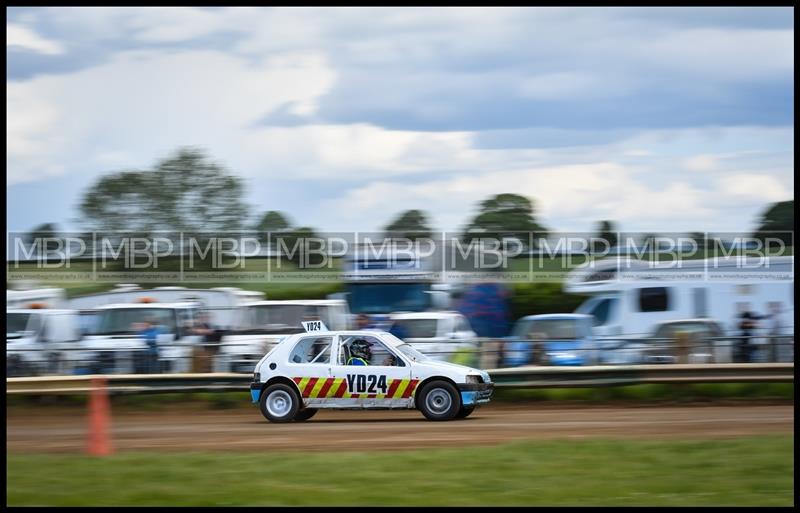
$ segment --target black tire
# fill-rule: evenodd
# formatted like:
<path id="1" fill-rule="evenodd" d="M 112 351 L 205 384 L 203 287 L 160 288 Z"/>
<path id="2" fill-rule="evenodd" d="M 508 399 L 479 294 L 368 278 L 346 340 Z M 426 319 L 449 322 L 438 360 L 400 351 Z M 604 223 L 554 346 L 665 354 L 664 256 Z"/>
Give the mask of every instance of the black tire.
<path id="1" fill-rule="evenodd" d="M 297 412 L 294 418 L 294 421 L 299 422 L 307 421 L 316 414 L 318 410 L 315 408 L 306 408 Z"/>
<path id="2" fill-rule="evenodd" d="M 451 383 L 441 380 L 438 380 L 427 383 L 420 391 L 417 401 L 417 407 L 428 420 L 437 421 L 452 420 L 459 412 L 461 408 L 461 400 L 460 395 L 455 387 Z"/>
<path id="3" fill-rule="evenodd" d="M 475 410 L 477 408 L 473 407 L 462 407 L 459 411 L 456 416 L 456 418 L 462 419 L 467 417 L 472 414 Z"/>
<path id="4" fill-rule="evenodd" d="M 299 410 L 301 405 L 301 401 L 296 391 L 292 387 L 279 383 L 267 387 L 262 393 L 259 402 L 261 412 L 264 417 L 271 422 L 278 423 L 285 423 L 293 421 Z"/>

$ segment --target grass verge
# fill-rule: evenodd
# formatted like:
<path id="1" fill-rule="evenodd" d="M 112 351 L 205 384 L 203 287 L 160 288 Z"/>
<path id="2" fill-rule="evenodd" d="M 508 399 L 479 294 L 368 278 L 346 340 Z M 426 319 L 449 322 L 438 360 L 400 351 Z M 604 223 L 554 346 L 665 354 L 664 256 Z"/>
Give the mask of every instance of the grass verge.
<path id="1" fill-rule="evenodd" d="M 68 455 L 7 455 L 7 505 L 121 506 L 134 505 L 490 505 L 656 505 L 661 506 L 728 505 L 792 506 L 793 502 L 793 436 L 768 436 L 755 438 L 694 441 L 623 441 L 597 440 L 520 442 L 491 447 L 376 453 L 342 452 L 317 454 L 290 453 L 248 454 L 202 453 L 126 453 L 104 458 Z"/>

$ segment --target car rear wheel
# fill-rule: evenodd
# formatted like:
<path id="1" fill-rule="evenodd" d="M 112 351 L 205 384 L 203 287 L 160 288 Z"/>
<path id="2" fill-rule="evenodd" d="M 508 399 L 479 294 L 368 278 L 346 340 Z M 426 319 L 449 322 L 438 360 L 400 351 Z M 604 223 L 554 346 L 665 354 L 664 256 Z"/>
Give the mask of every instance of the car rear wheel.
<path id="1" fill-rule="evenodd" d="M 424 386 L 420 392 L 417 402 L 418 407 L 427 419 L 435 421 L 450 420 L 456 417 L 461 408 L 461 401 L 459 393 L 451 383 L 436 380 L 429 383 Z"/>
<path id="2" fill-rule="evenodd" d="M 305 408 L 305 409 L 298 411 L 293 420 L 297 422 L 302 422 L 308 420 L 316 414 L 318 410 L 315 408 Z"/>
<path id="3" fill-rule="evenodd" d="M 300 409 L 300 400 L 296 391 L 287 385 L 278 383 L 270 386 L 261 394 L 260 403 L 260 409 L 263 416 L 271 422 L 278 423 L 292 422 Z"/>
<path id="4" fill-rule="evenodd" d="M 475 411 L 475 407 L 462 407 L 459 411 L 456 417 L 462 419 L 467 417 Z"/>

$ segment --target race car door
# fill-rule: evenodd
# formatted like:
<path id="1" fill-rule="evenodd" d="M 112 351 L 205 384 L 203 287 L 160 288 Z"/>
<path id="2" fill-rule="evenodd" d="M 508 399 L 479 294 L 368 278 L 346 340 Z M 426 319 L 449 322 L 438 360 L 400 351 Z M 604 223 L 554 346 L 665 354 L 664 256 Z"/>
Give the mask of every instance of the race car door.
<path id="1" fill-rule="evenodd" d="M 413 392 L 418 382 L 411 379 L 411 368 L 409 363 L 399 354 L 381 341 L 378 336 L 364 335 L 339 335 L 337 346 L 337 359 L 331 367 L 331 373 L 334 380 L 332 400 L 331 404 L 343 407 L 407 407 L 413 399 Z M 355 343 L 363 349 L 357 352 L 350 348 Z M 368 347 L 364 355 L 363 347 Z"/>
<path id="2" fill-rule="evenodd" d="M 287 365 L 291 377 L 296 384 L 306 406 L 312 406 L 323 404 L 331 386 L 331 359 L 334 336 L 322 333 L 301 337 L 289 353 Z"/>

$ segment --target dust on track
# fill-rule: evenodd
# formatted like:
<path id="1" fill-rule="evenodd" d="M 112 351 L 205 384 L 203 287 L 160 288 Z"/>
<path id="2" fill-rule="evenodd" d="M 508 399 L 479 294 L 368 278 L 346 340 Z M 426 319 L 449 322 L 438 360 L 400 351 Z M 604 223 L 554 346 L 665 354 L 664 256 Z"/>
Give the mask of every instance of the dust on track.
<path id="1" fill-rule="evenodd" d="M 794 404 L 767 405 L 555 408 L 536 405 L 516 406 L 492 404 L 477 410 L 470 418 L 448 422 L 429 422 L 417 411 L 322 411 L 305 423 L 269 424 L 255 407 L 218 410 L 183 408 L 160 411 L 141 411 L 116 408 L 112 413 L 112 443 L 116 450 L 233 451 L 295 451 L 396 450 L 429 447 L 488 445 L 520 440 L 547 439 L 623 438 L 628 439 L 675 439 L 722 438 L 769 434 L 788 434 L 794 431 Z M 82 452 L 86 445 L 88 421 L 85 410 L 79 408 L 45 407 L 36 411 L 7 409 L 7 451 L 16 453 L 33 452 Z"/>

